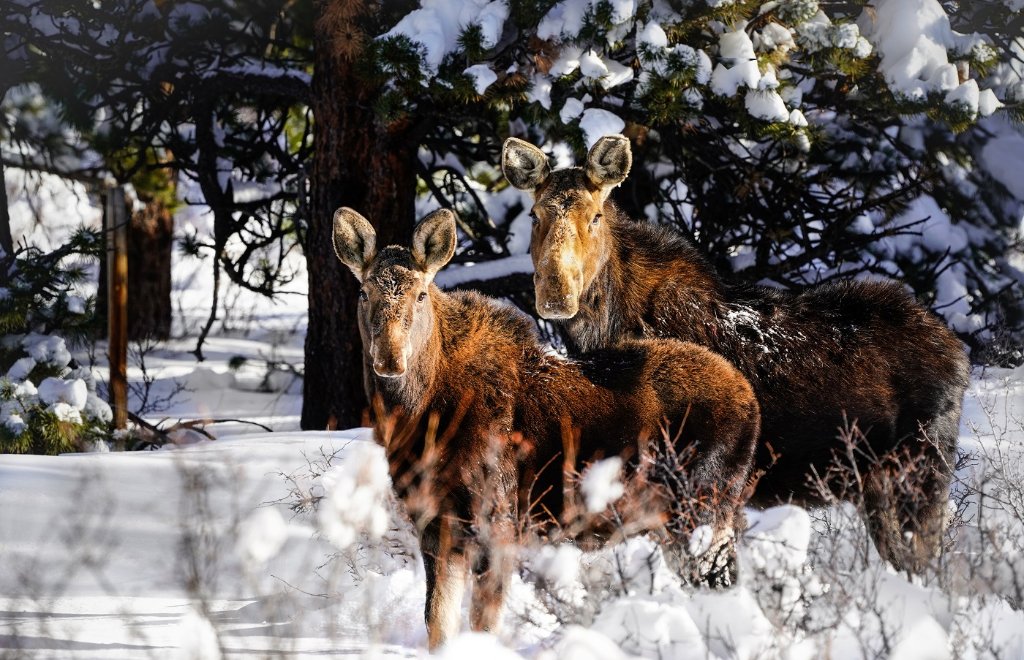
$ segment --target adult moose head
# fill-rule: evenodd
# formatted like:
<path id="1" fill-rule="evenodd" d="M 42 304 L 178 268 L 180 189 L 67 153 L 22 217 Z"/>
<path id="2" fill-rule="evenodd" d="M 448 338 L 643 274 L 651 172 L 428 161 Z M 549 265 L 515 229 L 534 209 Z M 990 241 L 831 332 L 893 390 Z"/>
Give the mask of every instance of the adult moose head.
<path id="1" fill-rule="evenodd" d="M 531 240 L 531 252 L 535 269 L 536 310 L 540 316 L 549 319 L 567 319 L 576 316 L 581 295 L 590 285 L 604 264 L 609 248 L 609 229 L 603 220 L 605 203 L 611 190 L 627 178 L 632 161 L 628 139 L 620 135 L 602 137 L 591 148 L 584 168 L 572 168 L 553 172 L 544 153 L 536 147 L 522 140 L 510 137 L 505 144 L 502 157 L 502 170 L 514 187 L 532 192 L 534 203 L 531 213 L 534 224 Z"/>

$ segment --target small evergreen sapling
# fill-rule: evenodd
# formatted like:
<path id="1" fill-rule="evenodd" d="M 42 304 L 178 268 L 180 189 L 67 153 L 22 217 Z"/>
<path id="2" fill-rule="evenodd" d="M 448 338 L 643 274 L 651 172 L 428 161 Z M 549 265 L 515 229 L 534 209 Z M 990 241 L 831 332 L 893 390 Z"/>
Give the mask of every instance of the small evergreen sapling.
<path id="1" fill-rule="evenodd" d="M 94 302 L 74 294 L 75 287 L 85 277 L 85 265 L 73 259 L 96 256 L 100 247 L 97 234 L 84 230 L 75 234 L 67 244 L 50 253 L 31 247 L 0 257 L 0 269 L 7 283 L 0 291 L 0 453 L 54 454 L 87 448 L 90 441 L 100 440 L 110 435 L 111 409 L 96 393 L 96 382 L 89 368 L 77 364 L 68 350 L 66 338 L 79 343 L 88 336 L 95 323 Z"/>

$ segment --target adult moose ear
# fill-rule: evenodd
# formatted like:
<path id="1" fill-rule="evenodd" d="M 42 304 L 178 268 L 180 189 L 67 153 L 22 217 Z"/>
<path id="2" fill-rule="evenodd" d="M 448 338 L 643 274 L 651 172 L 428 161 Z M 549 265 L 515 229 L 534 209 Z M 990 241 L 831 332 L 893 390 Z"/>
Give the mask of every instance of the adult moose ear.
<path id="1" fill-rule="evenodd" d="M 522 190 L 533 191 L 548 179 L 551 172 L 547 157 L 542 151 L 532 144 L 510 136 L 504 143 L 502 155 L 502 170 L 508 181 L 515 187 Z"/>
<path id="2" fill-rule="evenodd" d="M 334 213 L 333 232 L 332 240 L 335 252 L 340 261 L 349 267 L 358 280 L 362 281 L 365 270 L 376 254 L 375 247 L 376 234 L 370 223 L 359 213 L 347 207 L 341 207 Z"/>
<path id="3" fill-rule="evenodd" d="M 434 275 L 447 264 L 454 254 L 456 246 L 456 225 L 455 214 L 447 209 L 439 209 L 429 215 L 420 222 L 414 231 L 412 242 L 412 253 L 414 258 L 428 277 L 428 281 L 433 279 Z"/>
<path id="4" fill-rule="evenodd" d="M 588 155 L 585 171 L 591 182 L 601 190 L 602 200 L 606 199 L 612 188 L 620 184 L 628 176 L 632 161 L 630 142 L 624 135 L 611 135 L 600 138 L 591 149 Z"/>

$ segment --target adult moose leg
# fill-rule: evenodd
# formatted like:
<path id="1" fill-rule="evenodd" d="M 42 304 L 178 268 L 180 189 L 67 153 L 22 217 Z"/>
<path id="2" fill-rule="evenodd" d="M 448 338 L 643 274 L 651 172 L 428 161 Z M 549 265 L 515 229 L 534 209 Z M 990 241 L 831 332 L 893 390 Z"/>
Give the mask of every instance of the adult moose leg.
<path id="1" fill-rule="evenodd" d="M 736 550 L 737 529 L 742 525 L 737 521 L 746 519 L 741 513 L 725 510 L 714 516 L 705 516 L 703 522 L 697 524 L 691 512 L 686 510 L 673 513 L 663 528 L 661 542 L 665 559 L 670 568 L 686 583 L 697 586 L 703 585 L 715 589 L 728 587 L 737 583 L 738 577 Z M 688 509 L 686 504 L 680 502 L 679 509 Z"/>
<path id="2" fill-rule="evenodd" d="M 671 567 L 688 583 L 716 588 L 729 587 L 737 583 L 736 539 L 738 531 L 744 527 L 745 518 L 741 506 L 741 493 L 746 484 L 746 474 L 731 474 L 729 469 L 722 469 L 726 474 L 721 482 L 715 483 L 696 477 L 703 466 L 694 461 L 687 472 L 678 471 L 659 480 L 668 483 L 672 501 L 667 508 L 669 518 L 666 522 L 665 556 Z"/>
<path id="3" fill-rule="evenodd" d="M 473 565 L 474 581 L 472 595 L 470 621 L 472 630 L 498 633 L 500 626 L 500 618 L 505 597 L 510 581 L 515 556 L 514 543 L 514 523 L 510 518 L 504 516 L 490 523 L 487 543 L 482 545 Z"/>
<path id="4" fill-rule="evenodd" d="M 863 502 L 865 523 L 880 556 L 898 570 L 916 574 L 922 574 L 940 554 L 943 535 L 947 524 L 949 489 L 952 478 L 960 412 L 958 402 L 954 402 L 945 412 L 927 418 L 919 414 L 902 414 L 897 425 L 899 442 L 892 451 L 878 458 L 863 470 Z"/>
<path id="5" fill-rule="evenodd" d="M 927 417 L 916 414 L 902 414 L 898 424 L 898 432 L 902 438 L 901 449 L 885 469 L 875 471 L 866 478 L 865 496 L 866 520 L 880 554 L 898 570 L 921 574 L 939 555 L 947 522 L 949 493 L 959 429 L 960 401 L 954 395 L 943 412 Z"/>
<path id="6" fill-rule="evenodd" d="M 677 387 L 657 386 L 658 391 L 675 393 L 681 398 L 667 407 L 677 413 L 654 446 L 659 447 L 652 479 L 666 489 L 669 499 L 667 528 L 669 546 L 665 555 L 683 579 L 719 588 L 735 584 L 737 578 L 735 543 L 737 526 L 743 522 L 742 508 L 760 428 L 760 410 L 750 385 L 721 358 L 705 350 L 690 350 L 662 362 L 655 371 L 655 380 L 666 379 Z"/>
<path id="7" fill-rule="evenodd" d="M 427 525 L 420 535 L 420 542 L 426 576 L 426 591 L 425 620 L 428 633 L 428 647 L 433 651 L 458 634 L 461 615 L 461 608 L 469 566 L 457 524 L 449 514 L 436 518 Z"/>

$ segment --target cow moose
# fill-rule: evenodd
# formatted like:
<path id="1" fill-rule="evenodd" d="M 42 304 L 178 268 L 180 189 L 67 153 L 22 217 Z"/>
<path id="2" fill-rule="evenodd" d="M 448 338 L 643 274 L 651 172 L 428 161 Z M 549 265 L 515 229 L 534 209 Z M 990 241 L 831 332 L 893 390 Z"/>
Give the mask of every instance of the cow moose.
<path id="1" fill-rule="evenodd" d="M 629 140 L 620 135 L 598 139 L 589 152 L 585 166 L 551 171 L 546 154 L 530 143 L 511 137 L 504 144 L 501 166 L 509 183 L 533 195 L 531 242 L 537 313 L 562 325 L 567 334 L 571 352 L 604 349 L 635 338 L 671 337 L 705 346 L 727 358 L 751 381 L 762 410 L 762 431 L 754 466 L 762 472 L 751 502 L 759 506 L 789 501 L 813 506 L 840 499 L 857 502 L 878 552 L 899 570 L 923 572 L 941 549 L 963 397 L 968 381 L 969 364 L 960 341 L 939 319 L 917 303 L 894 282 L 850 281 L 822 284 L 797 294 L 763 286 L 727 285 L 687 239 L 666 227 L 630 219 L 608 197 L 627 176 L 633 163 Z"/>
<path id="2" fill-rule="evenodd" d="M 450 210 L 434 211 L 415 228 L 411 248 L 390 246 L 377 250 L 373 226 L 355 211 L 341 207 L 334 216 L 333 242 L 337 256 L 361 282 L 358 322 L 362 340 L 367 393 L 375 403 L 375 439 L 386 448 L 394 489 L 417 525 L 427 580 L 425 616 L 430 648 L 436 648 L 457 632 L 466 580 L 472 574 L 471 623 L 474 630 L 495 630 L 511 570 L 509 549 L 528 531 L 570 529 L 572 477 L 592 461 L 619 456 L 637 473 L 638 458 L 660 443 L 678 454 L 693 447 L 684 478 L 664 463 L 652 470 L 643 491 L 645 517 L 617 520 L 618 531 L 650 531 L 666 541 L 665 558 L 683 571 L 689 535 L 699 525 L 709 525 L 715 547 L 731 546 L 732 529 L 742 512 L 761 415 L 750 384 L 726 361 L 705 348 L 675 340 L 639 340 L 570 360 L 556 354 L 539 339 L 534 320 L 514 307 L 473 292 L 444 292 L 431 282 L 456 248 L 456 219 Z M 612 539 L 606 525 L 580 529 L 599 541 Z"/>

